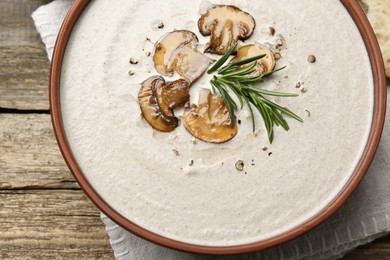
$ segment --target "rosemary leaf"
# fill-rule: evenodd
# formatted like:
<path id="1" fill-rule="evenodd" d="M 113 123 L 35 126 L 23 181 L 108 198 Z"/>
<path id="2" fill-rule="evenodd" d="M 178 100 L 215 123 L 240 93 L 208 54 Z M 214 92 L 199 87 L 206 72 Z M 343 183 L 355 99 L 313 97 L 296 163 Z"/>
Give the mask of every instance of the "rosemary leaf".
<path id="1" fill-rule="evenodd" d="M 263 89 L 260 89 L 252 87 L 247 87 L 246 89 L 265 95 L 273 96 L 286 97 L 294 97 L 299 96 L 299 94 L 291 93 L 287 93 L 272 91 L 267 90 Z"/>
<path id="2" fill-rule="evenodd" d="M 223 67 L 219 70 L 218 71 L 219 74 L 223 74 L 227 71 L 231 69 L 233 69 L 233 70 L 240 66 L 244 65 L 251 62 L 256 61 L 266 56 L 266 54 L 262 54 L 264 55 L 260 55 L 252 57 L 239 61 L 231 63 Z"/>
<path id="3" fill-rule="evenodd" d="M 286 68 L 286 66 L 280 68 L 279 69 L 273 70 L 267 73 L 263 74 L 263 77 L 266 77 L 271 75 L 276 72 L 280 71 Z"/>
<path id="4" fill-rule="evenodd" d="M 238 83 L 230 82 L 224 82 L 235 94 L 239 100 L 241 108 L 242 110 L 243 106 L 243 94 L 239 88 L 233 87 L 235 86 L 233 85 Z"/>
<path id="5" fill-rule="evenodd" d="M 249 109 L 251 114 L 252 126 L 252 130 L 254 133 L 256 129 L 255 128 L 255 120 L 253 110 L 249 101 L 247 97 L 245 96 L 244 96 L 246 103 Z"/>
<path id="6" fill-rule="evenodd" d="M 226 62 L 229 57 L 233 52 L 236 48 L 237 47 L 237 43 L 234 43 L 229 49 L 206 73 L 210 74 L 216 71 Z"/>
<path id="7" fill-rule="evenodd" d="M 224 74 L 222 74 L 221 78 L 227 78 L 235 76 L 245 76 L 250 74 L 254 72 L 255 71 L 254 67 L 255 67 L 257 62 L 255 61 L 254 63 L 249 66 L 239 70 L 236 70 L 232 72 Z"/>

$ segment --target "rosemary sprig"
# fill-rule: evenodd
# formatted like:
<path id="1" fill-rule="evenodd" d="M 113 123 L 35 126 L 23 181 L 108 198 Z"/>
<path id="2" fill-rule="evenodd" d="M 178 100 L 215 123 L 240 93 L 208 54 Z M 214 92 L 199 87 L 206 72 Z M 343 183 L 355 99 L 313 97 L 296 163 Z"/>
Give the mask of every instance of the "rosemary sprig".
<path id="1" fill-rule="evenodd" d="M 231 127 L 234 126 L 236 120 L 235 111 L 239 108 L 236 102 L 229 93 L 231 91 L 236 95 L 242 109 L 246 103 L 251 113 L 253 131 L 255 131 L 255 127 L 254 111 L 252 106 L 258 110 L 263 119 L 270 143 L 272 143 L 274 138 L 274 126 L 280 126 L 288 132 L 289 126 L 283 115 L 286 115 L 298 121 L 303 122 L 300 117 L 287 108 L 281 106 L 265 97 L 267 96 L 290 97 L 295 97 L 299 94 L 289 93 L 285 93 L 256 88 L 253 84 L 261 83 L 266 77 L 285 68 L 283 67 L 255 77 L 248 76 L 254 72 L 257 61 L 266 55 L 260 55 L 246 59 L 223 66 L 237 46 L 235 43 L 208 71 L 209 74 L 217 71 L 217 73 L 210 82 L 214 92 L 219 92 L 224 100 L 227 106 L 231 120 Z M 248 64 L 244 67 L 241 66 Z"/>

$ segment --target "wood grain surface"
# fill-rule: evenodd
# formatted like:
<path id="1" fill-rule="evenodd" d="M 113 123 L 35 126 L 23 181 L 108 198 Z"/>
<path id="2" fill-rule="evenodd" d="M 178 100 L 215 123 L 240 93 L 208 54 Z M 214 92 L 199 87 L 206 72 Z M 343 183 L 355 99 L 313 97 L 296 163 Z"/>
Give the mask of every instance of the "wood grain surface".
<path id="1" fill-rule="evenodd" d="M 4 179 L 0 179 L 0 188 L 9 190 L 16 189 L 37 189 L 41 188 L 48 189 L 78 189 L 78 186 L 63 160 L 59 151 L 52 128 L 49 114 L 0 114 L 0 120 L 1 130 L 0 141 L 2 152 L 0 156 L 1 173 L 7 177 Z"/>
<path id="2" fill-rule="evenodd" d="M 114 258 L 104 226 L 99 217 L 99 211 L 84 195 L 70 173 L 60 154 L 52 129 L 49 112 L 48 95 L 49 64 L 45 50 L 34 28 L 30 15 L 39 5 L 51 2 L 48 0 L 0 0 L 0 259 L 110 259 Z M 368 245 L 358 248 L 347 255 L 344 259 L 390 259 L 390 235 Z"/>
<path id="3" fill-rule="evenodd" d="M 51 1 L 45 0 L 0 0 L 0 102 L 0 108 L 11 108 L 25 110 L 34 110 L 49 109 L 48 94 L 49 62 L 43 44 L 40 40 L 39 36 L 35 29 L 31 16 L 32 11 L 41 5 Z"/>
<path id="4" fill-rule="evenodd" d="M 0 190 L 0 219 L 2 220 L 0 226 L 1 230 L 0 241 L 0 257 L 3 259 L 13 259 L 17 258 L 24 259 L 28 258 L 37 259 L 43 258 L 50 259 L 100 259 L 104 258 L 108 259 L 113 258 L 113 254 L 109 245 L 107 235 L 99 218 L 99 214 L 96 209 L 84 195 L 81 190 L 61 189 L 50 190 L 40 189 L 26 189 L 24 190 Z"/>
<path id="5" fill-rule="evenodd" d="M 48 96 L 49 63 L 45 49 L 34 27 L 31 14 L 37 7 L 51 1 L 45 0 L 0 0 L 0 259 L 113 259 L 114 255 L 109 243 L 109 238 L 100 219 L 98 210 L 85 196 L 70 173 L 61 155 L 55 139 L 50 120 Z"/>

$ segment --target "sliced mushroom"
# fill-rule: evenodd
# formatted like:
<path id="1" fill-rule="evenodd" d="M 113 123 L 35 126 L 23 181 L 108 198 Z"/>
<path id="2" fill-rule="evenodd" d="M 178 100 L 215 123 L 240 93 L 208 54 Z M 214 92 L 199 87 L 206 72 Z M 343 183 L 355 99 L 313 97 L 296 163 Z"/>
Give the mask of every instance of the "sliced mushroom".
<path id="1" fill-rule="evenodd" d="M 160 76 L 153 76 L 142 82 L 138 97 L 140 106 L 143 116 L 150 125 L 155 129 L 164 132 L 169 132 L 174 130 L 178 125 L 179 121 L 174 115 L 173 109 L 179 107 L 185 106 L 189 101 L 189 89 L 190 85 L 187 81 L 180 79 L 166 84 L 164 78 Z"/>
<path id="2" fill-rule="evenodd" d="M 253 44 L 252 44 L 244 46 L 238 49 L 236 56 L 231 61 L 231 62 L 235 62 L 239 61 L 256 56 L 265 54 L 267 55 L 263 58 L 257 61 L 256 68 L 255 66 L 256 71 L 249 75 L 250 77 L 259 76 L 259 75 L 267 73 L 273 70 L 275 66 L 275 59 L 273 54 L 271 50 L 265 46 L 257 43 Z"/>
<path id="3" fill-rule="evenodd" d="M 190 86 L 189 82 L 183 79 L 178 79 L 178 80 L 159 85 L 154 89 L 154 94 L 157 100 L 158 105 L 163 113 L 168 116 L 174 116 L 173 109 L 181 107 L 188 107 L 189 103 L 190 96 L 189 92 Z"/>
<path id="4" fill-rule="evenodd" d="M 161 74 L 169 76 L 172 76 L 174 71 L 169 67 L 176 54 L 178 48 L 180 48 L 190 43 L 194 42 L 198 42 L 196 35 L 189 31 L 181 30 L 177 30 L 179 31 L 175 31 L 165 34 L 155 45 L 155 47 L 153 59 L 156 70 Z"/>
<path id="5" fill-rule="evenodd" d="M 197 36 L 192 32 L 185 30 L 178 30 L 169 33 L 156 43 L 153 60 L 156 70 L 163 75 L 172 76 L 175 70 L 180 75 L 191 83 L 197 80 L 207 69 L 213 60 L 204 55 L 197 50 L 196 47 L 198 40 Z"/>
<path id="6" fill-rule="evenodd" d="M 206 11 L 198 21 L 198 26 L 200 31 L 203 36 L 207 36 L 211 35 L 210 41 L 205 50 L 205 52 L 222 55 L 234 44 L 239 40 L 237 39 L 243 40 L 248 39 L 253 34 L 256 23 L 253 17 L 248 13 L 234 6 L 228 5 L 216 5 Z"/>
<path id="7" fill-rule="evenodd" d="M 221 96 L 217 94 L 212 94 L 209 89 L 202 89 L 200 92 L 198 106 L 192 104 L 191 110 L 184 113 L 184 127 L 195 137 L 206 142 L 217 143 L 223 143 L 233 138 L 237 133 L 237 126 L 236 122 L 232 128 L 230 125 L 231 121 L 228 110 Z"/>

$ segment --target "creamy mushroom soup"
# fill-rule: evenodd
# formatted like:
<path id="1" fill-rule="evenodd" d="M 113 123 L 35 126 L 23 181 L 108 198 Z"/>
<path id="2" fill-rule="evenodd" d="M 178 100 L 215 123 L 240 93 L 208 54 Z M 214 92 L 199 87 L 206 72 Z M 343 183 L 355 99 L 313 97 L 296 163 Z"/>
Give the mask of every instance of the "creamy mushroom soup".
<path id="1" fill-rule="evenodd" d="M 75 25 L 67 47 L 62 67 L 60 95 L 63 122 L 70 146 L 79 165 L 92 186 L 111 207 L 128 219 L 146 229 L 169 238 L 202 245 L 237 245 L 261 240 L 283 233 L 307 221 L 332 201 L 349 179 L 365 147 L 371 125 L 373 100 L 373 80 L 368 55 L 358 30 L 350 16 L 339 0 L 314 1 L 310 0 L 237 0 L 215 1 L 213 4 L 231 4 L 251 14 L 257 23 L 253 36 L 238 45 L 259 44 L 272 47 L 277 60 L 275 68 L 287 67 L 266 80 L 260 87 L 267 89 L 301 94 L 293 98 L 273 99 L 283 106 L 288 107 L 304 119 L 304 124 L 286 117 L 291 129 L 287 132 L 276 126 L 274 143 L 270 145 L 261 117 L 256 115 L 256 132 L 252 132 L 251 117 L 247 106 L 237 112 L 238 132 L 232 140 L 222 144 L 207 143 L 197 140 L 181 125 L 171 132 L 165 133 L 152 129 L 142 116 L 137 96 L 142 82 L 153 75 L 159 75 L 153 64 L 154 44 L 167 32 L 182 29 L 193 31 L 199 39 L 198 49 L 202 52 L 209 41 L 209 36 L 202 36 L 196 23 L 201 15 L 212 3 L 203 1 L 93 0 Z M 211 75 L 205 74 L 190 87 L 191 103 L 197 103 L 200 88 L 210 88 Z M 172 77 L 164 76 L 166 82 L 181 78 L 175 73 Z M 185 113 L 183 109 L 174 111 L 178 118 Z M 205 53 L 212 59 L 219 57 Z"/>

